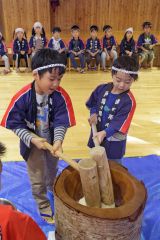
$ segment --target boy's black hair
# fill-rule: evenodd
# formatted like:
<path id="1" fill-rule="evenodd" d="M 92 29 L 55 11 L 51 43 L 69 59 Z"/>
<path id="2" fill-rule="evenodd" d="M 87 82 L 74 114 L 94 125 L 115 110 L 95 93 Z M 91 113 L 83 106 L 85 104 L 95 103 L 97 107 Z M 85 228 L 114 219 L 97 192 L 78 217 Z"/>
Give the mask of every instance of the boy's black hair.
<path id="1" fill-rule="evenodd" d="M 108 30 L 113 28 L 109 25 L 104 25 L 103 29 L 103 33 L 104 32 Z"/>
<path id="2" fill-rule="evenodd" d="M 122 56 L 118 57 L 113 63 L 113 66 L 119 69 L 123 69 L 129 71 L 137 72 L 139 69 L 139 65 L 137 59 L 133 57 L 127 56 Z M 137 80 L 138 76 L 138 74 L 128 74 L 135 80 Z M 117 73 L 117 71 L 113 70 L 112 71 L 112 76 L 116 75 Z"/>
<path id="3" fill-rule="evenodd" d="M 41 32 L 42 30 L 41 37 L 45 37 L 45 31 L 43 27 L 42 28 L 42 29 Z M 35 30 L 36 29 L 32 28 L 32 36 L 35 36 L 36 34 Z"/>
<path id="4" fill-rule="evenodd" d="M 39 49 L 41 50 L 37 51 L 32 60 L 31 66 L 32 70 L 36 69 L 40 67 L 58 63 L 59 64 L 64 64 L 66 66 L 67 62 L 67 58 L 66 55 L 61 54 L 60 55 L 58 51 L 48 48 L 43 48 L 45 49 Z M 39 70 L 38 73 L 40 77 L 46 72 L 49 71 L 51 73 L 53 68 L 46 68 L 48 69 Z M 60 75 L 65 73 L 65 68 L 61 67 L 55 67 L 59 69 L 59 73 Z"/>
<path id="5" fill-rule="evenodd" d="M 71 31 L 77 30 L 81 30 L 80 29 L 78 25 L 74 25 L 71 27 Z"/>
<path id="6" fill-rule="evenodd" d="M 152 23 L 148 21 L 145 21 L 142 25 L 143 29 L 146 27 L 150 27 L 151 28 L 152 27 Z"/>
<path id="7" fill-rule="evenodd" d="M 93 24 L 90 28 L 91 33 L 93 31 L 97 31 L 98 33 L 99 28 L 98 30 L 98 26 L 94 25 Z"/>
<path id="8" fill-rule="evenodd" d="M 0 158 L 4 155 L 6 151 L 6 147 L 0 142 Z"/>
<path id="9" fill-rule="evenodd" d="M 52 31 L 52 33 L 59 32 L 60 33 L 61 32 L 61 28 L 59 27 L 54 27 Z"/>

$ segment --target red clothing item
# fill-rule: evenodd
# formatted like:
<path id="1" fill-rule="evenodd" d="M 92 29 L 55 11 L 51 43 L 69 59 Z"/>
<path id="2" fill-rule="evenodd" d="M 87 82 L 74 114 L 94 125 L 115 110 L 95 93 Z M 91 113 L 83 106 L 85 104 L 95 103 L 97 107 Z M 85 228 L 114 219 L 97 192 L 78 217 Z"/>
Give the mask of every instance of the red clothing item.
<path id="1" fill-rule="evenodd" d="M 39 227 L 33 220 L 31 217 L 23 213 L 19 212 L 15 210 L 10 206 L 4 205 L 0 205 L 0 240 L 45 240 L 47 239 L 45 235 Z"/>

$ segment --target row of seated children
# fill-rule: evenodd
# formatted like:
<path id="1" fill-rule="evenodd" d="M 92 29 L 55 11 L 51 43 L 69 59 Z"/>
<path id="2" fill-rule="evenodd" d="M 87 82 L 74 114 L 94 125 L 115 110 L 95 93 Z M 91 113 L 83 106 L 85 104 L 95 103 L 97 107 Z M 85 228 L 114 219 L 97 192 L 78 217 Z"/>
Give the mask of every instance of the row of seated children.
<path id="1" fill-rule="evenodd" d="M 68 49 L 63 41 L 60 37 L 61 29 L 58 27 L 54 27 L 52 32 L 53 36 L 47 46 L 47 41 L 44 29 L 40 21 L 33 24 L 32 35 L 28 44 L 25 33 L 24 29 L 18 28 L 15 30 L 13 46 L 13 58 L 16 63 L 16 71 L 19 72 L 20 60 L 23 57 L 26 63 L 27 71 L 30 71 L 30 65 L 31 65 L 29 56 L 33 57 L 37 50 L 48 46 L 48 47 L 58 51 L 62 54 L 68 54 L 70 58 L 72 66 L 79 72 L 84 73 L 85 66 L 87 61 L 88 69 L 92 69 L 91 68 L 92 59 L 95 59 L 94 69 L 98 69 L 98 65 L 99 65 L 101 61 L 102 70 L 106 71 L 106 60 L 110 60 L 110 59 L 114 61 L 117 57 L 117 43 L 112 33 L 112 27 L 109 25 L 105 25 L 103 28 L 105 35 L 103 38 L 103 43 L 101 43 L 97 36 L 98 34 L 98 28 L 95 24 L 90 27 L 90 33 L 91 37 L 87 40 L 86 47 L 80 37 L 80 28 L 76 25 L 72 26 L 71 30 L 72 38 L 69 43 Z M 125 34 L 120 44 L 120 55 L 128 55 L 133 57 L 138 57 L 140 65 L 145 61 L 152 67 L 154 58 L 154 54 L 153 47 L 158 43 L 155 37 L 151 32 L 152 23 L 148 22 L 143 22 L 143 33 L 139 36 L 137 44 L 133 38 L 133 28 L 126 29 Z M 0 32 L 0 56 L 5 63 L 5 73 L 10 72 L 10 68 L 7 53 L 6 47 L 4 43 L 4 38 Z M 75 58 L 79 58 L 80 62 L 80 67 L 79 67 Z"/>

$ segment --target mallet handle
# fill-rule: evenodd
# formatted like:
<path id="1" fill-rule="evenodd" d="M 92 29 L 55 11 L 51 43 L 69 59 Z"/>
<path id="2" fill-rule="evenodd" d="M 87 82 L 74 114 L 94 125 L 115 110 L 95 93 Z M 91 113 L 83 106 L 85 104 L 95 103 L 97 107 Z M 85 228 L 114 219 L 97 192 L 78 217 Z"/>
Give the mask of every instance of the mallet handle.
<path id="1" fill-rule="evenodd" d="M 99 146 L 100 145 L 97 137 L 94 137 L 97 132 L 97 128 L 95 124 L 92 124 L 92 129 L 93 137 L 93 141 L 95 146 Z"/>
<path id="2" fill-rule="evenodd" d="M 72 159 L 67 156 L 66 156 L 62 153 L 60 151 L 56 151 L 56 155 L 60 158 L 64 160 L 66 162 L 76 170 L 79 171 L 79 167 L 77 162 L 76 162 Z M 53 146 L 47 142 L 44 142 L 44 146 L 45 146 L 47 150 L 49 150 L 52 155 L 53 155 Z M 37 134 L 31 132 L 32 136 L 37 138 L 41 138 L 40 137 L 36 135 Z"/>
<path id="3" fill-rule="evenodd" d="M 75 169 L 78 171 L 79 171 L 78 163 L 71 159 L 67 156 L 66 156 L 62 153 L 60 151 L 56 151 L 55 155 L 56 153 L 56 157 L 57 156 L 62 159 L 70 165 Z M 47 142 L 44 142 L 44 145 L 47 149 L 48 150 L 52 153 L 50 154 L 53 154 L 53 149 L 52 145 Z"/>

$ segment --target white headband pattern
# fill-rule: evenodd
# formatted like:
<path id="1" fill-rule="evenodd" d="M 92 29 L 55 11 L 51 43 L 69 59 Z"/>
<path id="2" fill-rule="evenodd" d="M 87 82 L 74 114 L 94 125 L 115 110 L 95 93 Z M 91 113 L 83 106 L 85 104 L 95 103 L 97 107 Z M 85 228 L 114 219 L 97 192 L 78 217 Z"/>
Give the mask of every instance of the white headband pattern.
<path id="1" fill-rule="evenodd" d="M 41 30 L 42 28 L 42 24 L 39 22 L 35 22 L 33 26 L 33 27 L 35 30 L 38 26 Z"/>
<path id="2" fill-rule="evenodd" d="M 57 67 L 61 67 L 65 68 L 67 67 L 63 64 L 55 63 L 57 64 L 52 64 L 40 67 L 33 70 L 33 72 L 37 72 L 44 69 L 52 68 Z"/>
<path id="3" fill-rule="evenodd" d="M 24 33 L 24 29 L 22 28 L 16 28 L 15 31 L 15 33 L 21 32 Z"/>
<path id="4" fill-rule="evenodd" d="M 117 68 L 113 66 L 112 65 L 112 70 L 113 70 L 125 73 L 129 74 L 133 74 L 138 75 L 138 70 L 137 72 L 133 71 L 129 71 L 124 69 Z"/>
<path id="5" fill-rule="evenodd" d="M 131 27 L 127 29 L 126 29 L 125 33 L 130 32 L 133 34 L 133 28 Z"/>

